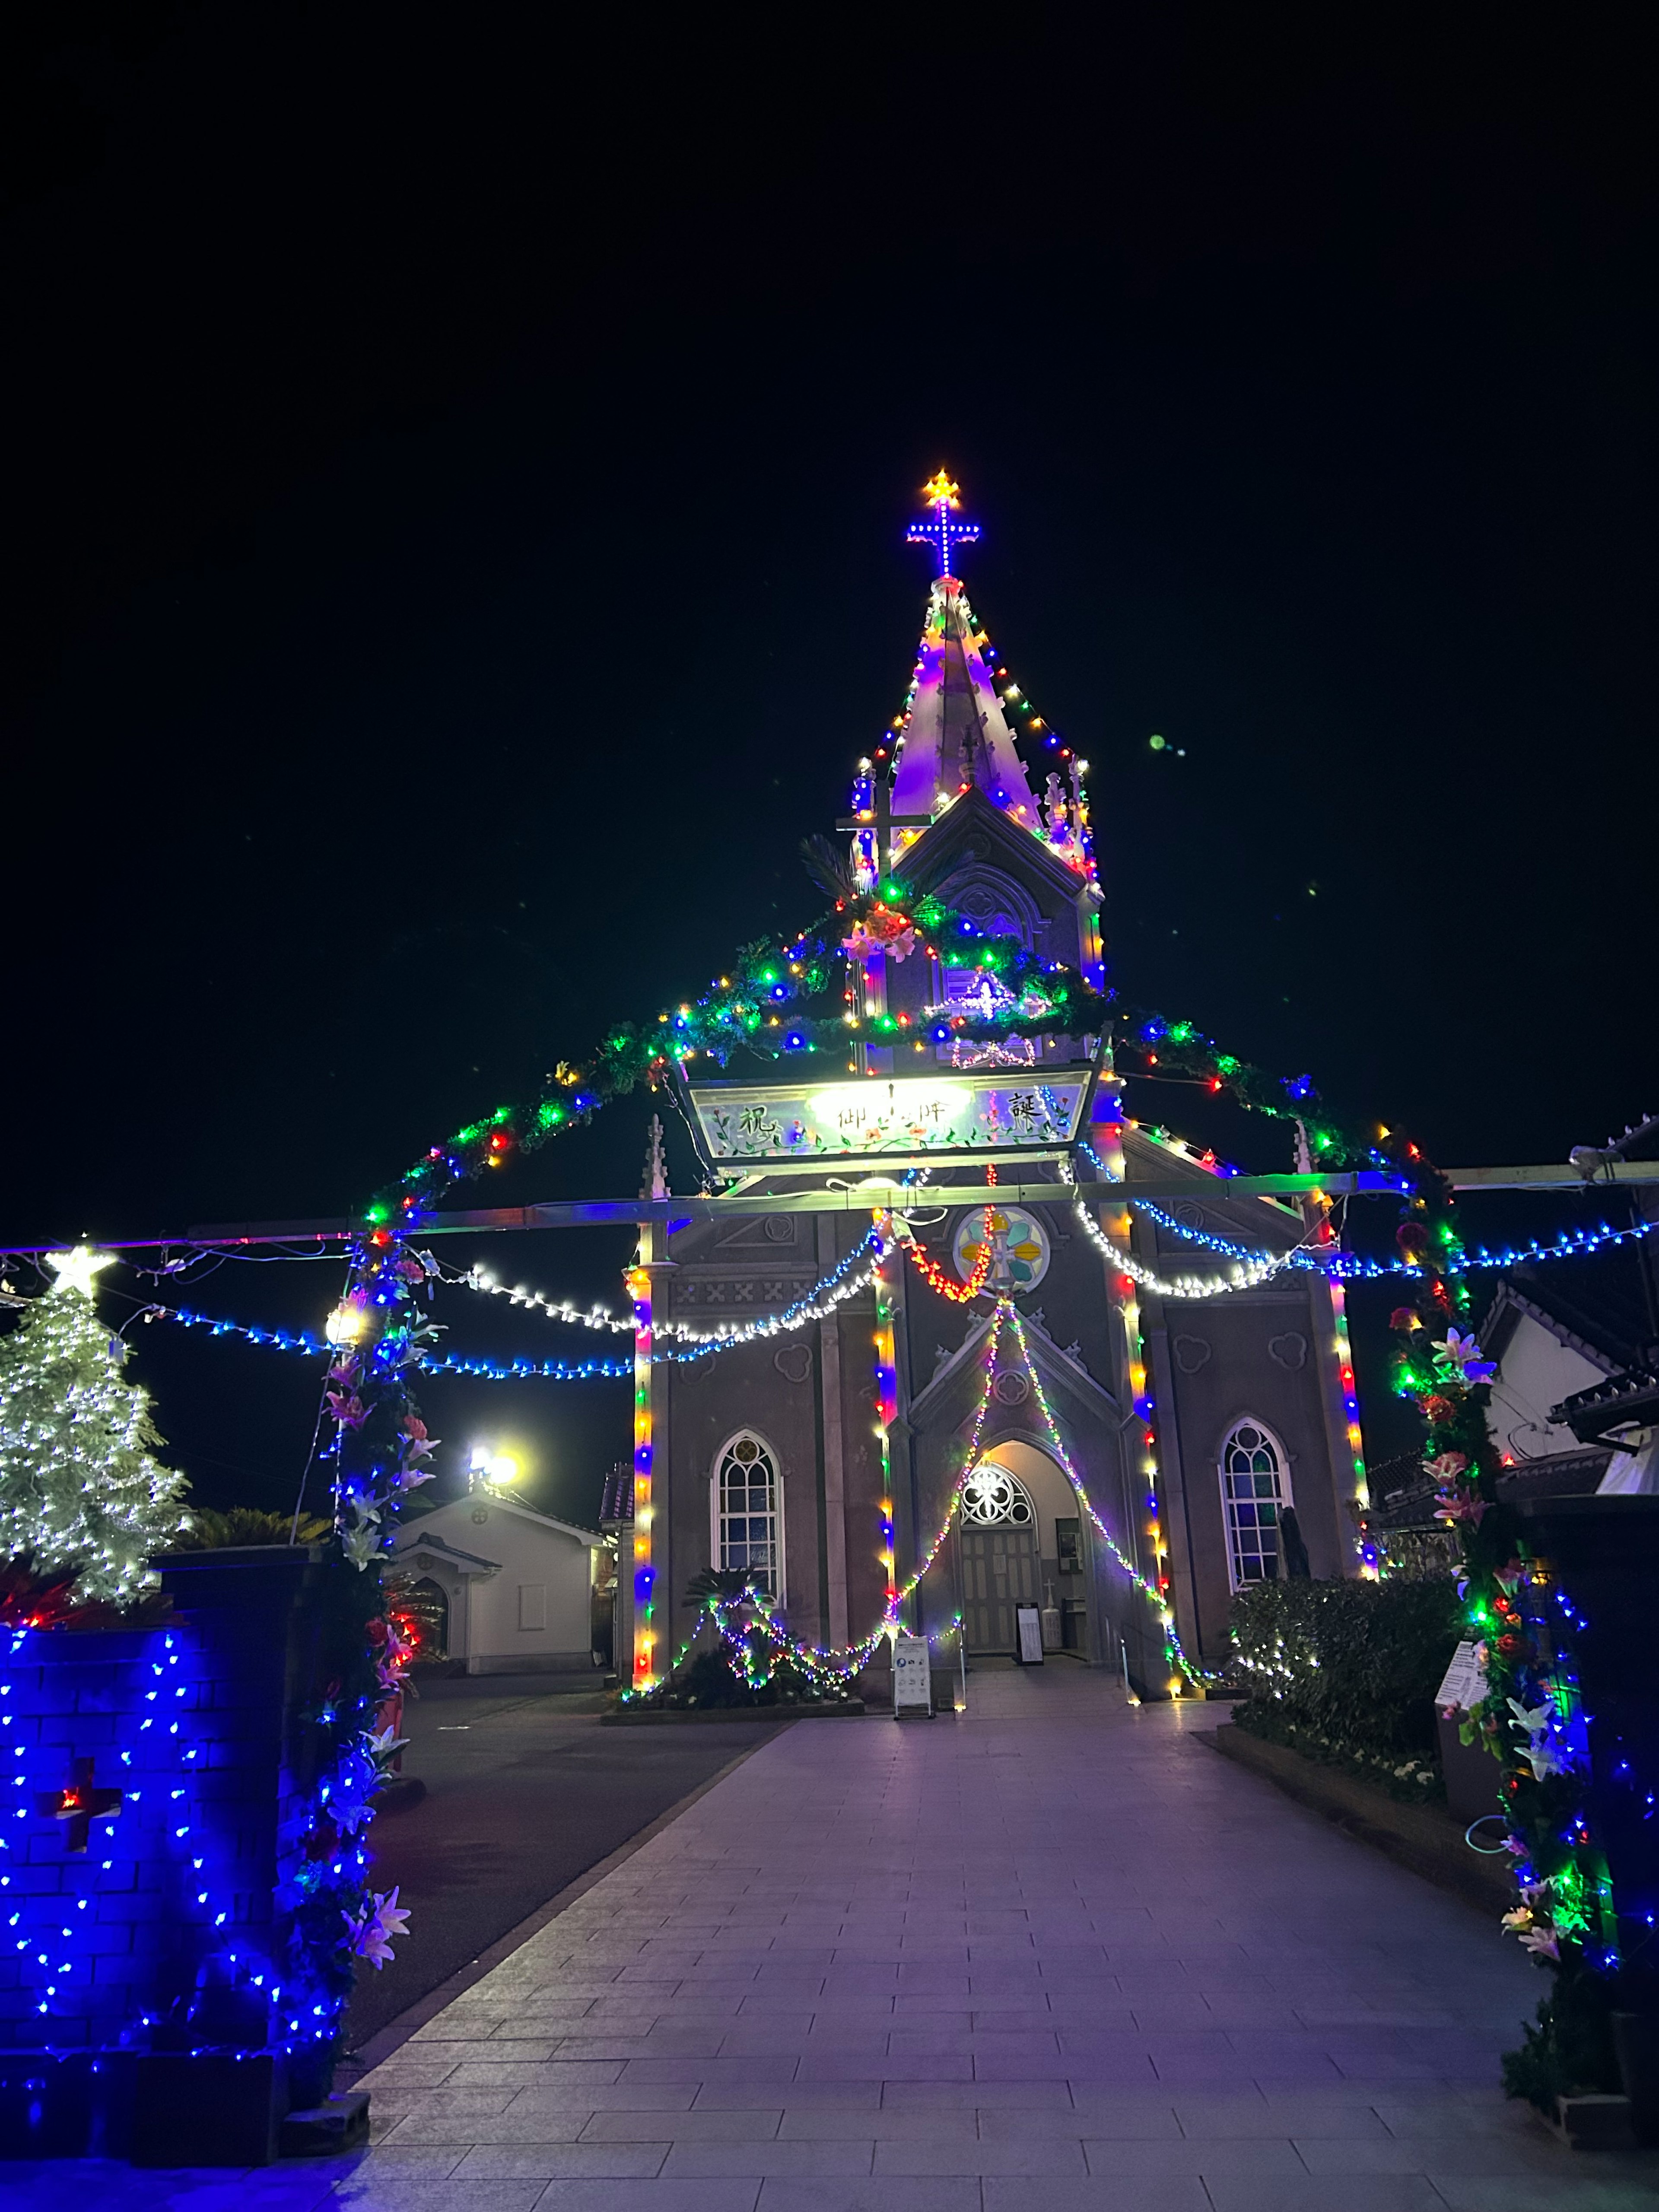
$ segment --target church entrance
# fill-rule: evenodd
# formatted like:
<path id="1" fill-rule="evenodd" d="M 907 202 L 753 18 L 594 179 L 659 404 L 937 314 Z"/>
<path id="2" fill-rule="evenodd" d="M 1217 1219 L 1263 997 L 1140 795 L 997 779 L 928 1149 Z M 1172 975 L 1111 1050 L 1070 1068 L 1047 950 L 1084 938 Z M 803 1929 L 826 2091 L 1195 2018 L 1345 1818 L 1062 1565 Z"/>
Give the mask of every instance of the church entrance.
<path id="1" fill-rule="evenodd" d="M 1015 1654 L 1018 1649 L 1016 1607 L 1041 1604 L 1036 1516 L 1026 1487 L 1006 1468 L 984 1462 L 969 1476 L 963 1492 L 960 1528 L 965 1645 L 969 1654 Z"/>

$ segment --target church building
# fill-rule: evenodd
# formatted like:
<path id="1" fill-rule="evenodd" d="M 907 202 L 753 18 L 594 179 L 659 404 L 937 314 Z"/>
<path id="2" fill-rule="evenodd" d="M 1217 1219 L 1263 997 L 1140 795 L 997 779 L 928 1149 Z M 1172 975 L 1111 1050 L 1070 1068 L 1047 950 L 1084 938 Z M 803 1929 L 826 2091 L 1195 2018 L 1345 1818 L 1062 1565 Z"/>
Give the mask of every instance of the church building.
<path id="1" fill-rule="evenodd" d="M 1340 1290 L 1315 1269 L 1245 1272 L 1221 1247 L 1287 1253 L 1310 1237 L 1300 1201 L 1229 1195 L 1228 1171 L 1200 1148 L 1127 1119 L 1108 1036 L 1059 1035 L 972 1042 L 951 1036 L 943 1014 L 1007 989 L 975 956 L 975 935 L 1010 937 L 1104 988 L 1101 907 L 1084 764 L 1028 709 L 954 572 L 956 549 L 975 536 L 942 474 L 916 531 L 938 557 L 905 709 L 858 766 L 845 831 L 854 880 L 935 896 L 966 921 L 951 943 L 862 933 L 848 945 L 849 1044 L 842 1060 L 689 1082 L 683 1095 L 710 1186 L 779 1200 L 778 1209 L 656 1232 L 648 1262 L 657 1316 L 710 1330 L 781 1311 L 843 1267 L 858 1286 L 806 1328 L 650 1370 L 652 1668 L 677 1651 L 696 1622 L 686 1585 L 708 1567 L 748 1567 L 770 1587 L 797 1638 L 842 1653 L 880 1626 L 889 1589 L 926 1570 L 901 1608 L 904 1626 L 935 1638 L 935 1669 L 954 1669 L 958 1614 L 969 1659 L 1017 1650 L 1016 1607 L 1037 1607 L 1049 1650 L 1124 1673 L 1143 1698 L 1195 1693 L 1171 1649 L 1212 1669 L 1225 1662 L 1231 1595 L 1262 1577 L 1359 1573 L 1364 1473 Z M 873 1219 L 896 1237 L 878 1282 L 858 1279 Z M 792 1194 L 844 1192 L 846 1211 L 791 1210 Z M 884 1639 L 870 1651 L 866 1685 L 878 1690 L 889 1658 Z M 620 1623 L 624 1680 L 636 1611 Z M 1225 1279 L 1225 1296 L 1180 1296 Z"/>

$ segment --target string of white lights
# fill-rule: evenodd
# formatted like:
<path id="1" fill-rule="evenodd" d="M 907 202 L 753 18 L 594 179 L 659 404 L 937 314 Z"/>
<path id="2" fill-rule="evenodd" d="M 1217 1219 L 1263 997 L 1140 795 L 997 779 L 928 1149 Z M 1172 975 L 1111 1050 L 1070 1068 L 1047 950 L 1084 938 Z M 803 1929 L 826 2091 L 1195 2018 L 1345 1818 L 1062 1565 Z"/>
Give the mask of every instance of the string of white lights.
<path id="1" fill-rule="evenodd" d="M 706 1350 L 725 1349 L 793 1331 L 828 1317 L 836 1306 L 872 1285 L 877 1264 L 872 1230 L 834 1269 L 785 1310 L 744 1322 L 709 1329 L 669 1319 L 653 1324 L 653 1332 Z M 539 1291 L 500 1283 L 479 1267 L 455 1280 L 476 1291 L 507 1297 L 510 1303 L 543 1312 L 550 1320 L 633 1335 L 635 1325 L 632 1318 L 621 1317 L 598 1304 L 584 1311 L 568 1301 L 556 1303 Z"/>
<path id="2" fill-rule="evenodd" d="M 1060 1163 L 1060 1178 L 1074 1190 L 1073 1208 L 1077 1219 L 1092 1242 L 1116 1270 L 1131 1277 L 1139 1286 L 1157 1295 L 1176 1300 L 1196 1301 L 1258 1287 L 1292 1263 L 1286 1255 L 1261 1254 L 1230 1259 L 1224 1275 L 1189 1273 L 1167 1278 L 1123 1247 L 1111 1242 L 1085 1204 L 1069 1162 Z M 1120 1206 L 1130 1202 L 1121 1183 L 1113 1188 L 1113 1202 Z"/>

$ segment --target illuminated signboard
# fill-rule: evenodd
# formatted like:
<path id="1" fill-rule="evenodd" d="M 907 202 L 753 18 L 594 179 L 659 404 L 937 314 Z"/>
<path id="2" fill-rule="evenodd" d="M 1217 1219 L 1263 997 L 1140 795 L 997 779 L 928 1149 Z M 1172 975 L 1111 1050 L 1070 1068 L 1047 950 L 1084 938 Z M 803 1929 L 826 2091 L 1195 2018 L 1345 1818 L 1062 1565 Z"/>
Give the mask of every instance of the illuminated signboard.
<path id="1" fill-rule="evenodd" d="M 1002 1070 L 933 1079 L 864 1079 L 799 1089 L 693 1086 L 691 1095 L 710 1155 L 716 1160 L 804 1160 L 951 1150 L 992 1152 L 1005 1147 L 1068 1144 L 1075 1134 L 1091 1073 L 1082 1069 L 1054 1081 L 1033 1080 L 1035 1071 Z"/>

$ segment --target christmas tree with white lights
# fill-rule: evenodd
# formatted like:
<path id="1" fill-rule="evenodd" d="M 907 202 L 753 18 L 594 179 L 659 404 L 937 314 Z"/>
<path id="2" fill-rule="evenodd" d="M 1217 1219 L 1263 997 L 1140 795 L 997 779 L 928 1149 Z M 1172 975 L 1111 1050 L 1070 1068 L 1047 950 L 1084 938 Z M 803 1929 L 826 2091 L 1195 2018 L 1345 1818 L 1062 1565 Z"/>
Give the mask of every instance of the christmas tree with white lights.
<path id="1" fill-rule="evenodd" d="M 0 1564 L 27 1553 L 36 1573 L 76 1569 L 75 1599 L 126 1603 L 154 1583 L 143 1565 L 148 1554 L 164 1548 L 184 1523 L 181 1502 L 186 1480 L 151 1456 L 162 1440 L 154 1426 L 147 1390 L 123 1378 L 129 1348 L 98 1320 L 94 1275 L 108 1260 L 78 1246 L 74 1252 L 47 1256 L 57 1279 L 45 1296 L 16 1302 L 15 1322 L 0 1340 Z"/>

